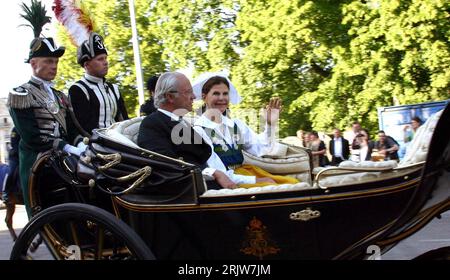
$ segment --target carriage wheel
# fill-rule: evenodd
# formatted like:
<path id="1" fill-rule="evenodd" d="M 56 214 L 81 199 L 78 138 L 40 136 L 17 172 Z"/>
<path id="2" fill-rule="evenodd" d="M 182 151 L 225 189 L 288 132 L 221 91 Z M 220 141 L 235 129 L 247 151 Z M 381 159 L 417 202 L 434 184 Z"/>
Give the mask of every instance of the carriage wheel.
<path id="1" fill-rule="evenodd" d="M 10 260 L 27 259 L 58 259 L 62 260 L 75 259 L 91 260 L 101 259 L 105 260 L 150 259 L 155 259 L 154 255 L 141 238 L 126 224 L 105 210 L 91 205 L 76 203 L 66 203 L 47 208 L 33 217 L 21 232 L 15 243 L 10 256 Z M 43 238 L 47 246 L 41 245 L 37 250 L 33 251 L 36 244 L 35 239 Z"/>

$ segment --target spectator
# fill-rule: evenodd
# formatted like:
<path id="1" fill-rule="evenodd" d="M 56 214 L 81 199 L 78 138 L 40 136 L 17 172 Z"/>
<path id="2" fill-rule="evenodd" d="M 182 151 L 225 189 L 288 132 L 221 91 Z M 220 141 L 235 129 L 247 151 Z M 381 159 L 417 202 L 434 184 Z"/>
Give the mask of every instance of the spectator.
<path id="1" fill-rule="evenodd" d="M 378 149 L 379 154 L 383 155 L 385 158 L 385 160 L 396 160 L 398 161 L 399 159 L 397 151 L 399 150 L 399 146 L 393 138 L 389 136 L 387 136 L 383 130 L 378 131 L 378 136 L 379 140 L 375 142 L 375 148 Z"/>
<path id="2" fill-rule="evenodd" d="M 325 155 L 326 153 L 326 147 L 323 141 L 320 140 L 317 131 L 307 133 L 309 134 L 310 143 L 309 141 L 309 147 L 307 148 L 310 148 L 312 152 L 313 162 L 313 168 L 318 167 L 323 167 L 327 165 L 328 164 L 328 160 Z"/>
<path id="3" fill-rule="evenodd" d="M 296 133 L 296 136 L 288 136 L 282 139 L 282 142 L 289 145 L 292 145 L 300 147 L 306 147 L 305 142 L 306 133 L 302 130 L 298 130 Z"/>
<path id="4" fill-rule="evenodd" d="M 361 129 L 359 134 L 356 136 L 356 140 L 355 142 L 359 147 L 359 157 L 358 162 L 365 161 L 370 161 L 371 159 L 372 151 L 374 147 L 374 142 L 370 140 L 369 132 L 365 129 Z"/>
<path id="5" fill-rule="evenodd" d="M 404 133 L 404 142 L 406 143 L 411 142 L 418 128 L 422 125 L 422 120 L 418 117 L 417 116 L 412 118 L 410 125 L 405 125 L 403 129 Z"/>
<path id="6" fill-rule="evenodd" d="M 305 135 L 306 135 L 304 131 L 302 130 L 298 130 L 296 133 L 297 137 L 299 140 L 299 146 L 304 147 L 305 147 Z"/>
<path id="7" fill-rule="evenodd" d="M 358 147 L 354 145 L 355 139 L 357 135 L 358 135 L 362 128 L 361 129 L 361 125 L 358 121 L 354 121 L 352 124 L 352 129 L 350 133 L 348 134 L 347 138 L 349 142 L 352 146 L 352 149 L 359 149 Z"/>
<path id="8" fill-rule="evenodd" d="M 154 76 L 150 77 L 147 81 L 147 85 L 146 83 L 147 88 L 150 98 L 145 101 L 145 103 L 140 106 L 140 114 L 143 115 L 149 115 L 157 110 L 154 104 L 154 96 L 156 84 L 158 80 L 159 76 Z"/>
<path id="9" fill-rule="evenodd" d="M 310 136 L 311 132 L 304 132 L 304 144 L 306 148 L 310 148 L 311 138 Z"/>
<path id="10" fill-rule="evenodd" d="M 329 143 L 330 155 L 331 153 L 332 158 L 331 165 L 335 165 L 336 166 L 341 162 L 348 159 L 350 154 L 349 147 L 349 143 L 346 139 L 342 137 L 341 132 L 337 127 L 333 131 L 333 138 Z"/>

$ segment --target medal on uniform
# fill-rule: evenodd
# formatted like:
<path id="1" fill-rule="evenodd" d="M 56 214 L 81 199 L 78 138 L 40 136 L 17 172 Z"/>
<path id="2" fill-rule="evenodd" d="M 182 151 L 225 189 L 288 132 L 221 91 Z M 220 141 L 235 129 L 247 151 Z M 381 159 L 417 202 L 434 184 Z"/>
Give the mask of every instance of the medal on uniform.
<path id="1" fill-rule="evenodd" d="M 57 114 L 59 111 L 59 107 L 56 103 L 56 102 L 50 99 L 48 99 L 47 101 L 46 99 L 46 104 L 45 104 L 48 111 L 53 114 Z"/>
<path id="2" fill-rule="evenodd" d="M 227 152 L 229 149 L 227 145 L 225 144 L 227 143 L 222 142 L 221 147 L 222 145 L 222 150 L 225 152 Z"/>
<path id="3" fill-rule="evenodd" d="M 239 134 L 234 134 L 233 137 L 234 143 L 237 144 L 240 140 L 240 138 Z"/>

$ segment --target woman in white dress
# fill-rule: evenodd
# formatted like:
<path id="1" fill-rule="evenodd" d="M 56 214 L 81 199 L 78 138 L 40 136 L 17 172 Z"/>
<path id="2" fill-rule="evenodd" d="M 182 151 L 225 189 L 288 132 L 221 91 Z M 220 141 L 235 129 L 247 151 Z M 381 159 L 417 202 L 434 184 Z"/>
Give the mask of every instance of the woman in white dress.
<path id="1" fill-rule="evenodd" d="M 220 73 L 205 73 L 194 82 L 193 89 L 197 99 L 201 98 L 204 102 L 204 112 L 195 123 L 194 128 L 205 140 L 212 148 L 213 152 L 207 163 L 210 168 L 217 169 L 227 174 L 232 181 L 241 187 L 251 187 L 278 184 L 293 184 L 298 182 L 298 180 L 290 177 L 273 175 L 255 166 L 249 165 L 242 165 L 244 159 L 242 152 L 244 150 L 256 156 L 260 156 L 271 153 L 279 144 L 271 139 L 271 125 L 276 123 L 278 119 L 276 115 L 280 109 L 281 105 L 281 100 L 277 98 L 271 99 L 267 107 L 268 115 L 265 131 L 261 134 L 257 134 L 248 126 L 243 122 L 237 119 L 230 119 L 228 109 L 230 101 L 235 104 L 240 102 L 240 97 L 235 88 L 224 74 Z"/>

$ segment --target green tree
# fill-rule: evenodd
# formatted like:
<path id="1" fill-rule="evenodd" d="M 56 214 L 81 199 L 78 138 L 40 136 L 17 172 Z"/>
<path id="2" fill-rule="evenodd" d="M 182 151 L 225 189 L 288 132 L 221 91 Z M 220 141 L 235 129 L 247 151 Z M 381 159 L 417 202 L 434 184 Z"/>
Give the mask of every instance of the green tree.
<path id="1" fill-rule="evenodd" d="M 232 69 L 233 79 L 238 85 L 245 98 L 241 106 L 245 107 L 262 106 L 272 96 L 280 96 L 283 100 L 285 109 L 282 115 L 281 128 L 281 135 L 294 134 L 298 128 L 310 129 L 312 122 L 309 111 L 316 105 L 303 97 L 305 93 L 315 91 L 320 84 L 330 76 L 333 64 L 331 51 L 332 47 L 347 43 L 346 27 L 338 24 L 342 19 L 340 6 L 346 1 L 274 1 L 241 0 L 242 9 L 237 18 L 237 28 L 240 34 L 243 55 L 237 66 Z"/>
<path id="2" fill-rule="evenodd" d="M 450 72 L 449 33 L 448 25 L 450 5 L 448 1 L 425 0 L 421 1 L 354 1 L 342 7 L 343 19 L 341 24 L 349 26 L 348 33 L 350 39 L 349 44 L 332 47 L 332 57 L 335 64 L 330 78 L 322 83 L 317 90 L 306 94 L 302 102 L 308 101 L 316 104 L 311 111 L 313 126 L 319 129 L 327 129 L 335 125 L 343 127 L 355 119 L 362 121 L 363 125 L 372 130 L 377 129 L 377 107 L 406 104 L 445 99 L 449 97 Z"/>
<path id="3" fill-rule="evenodd" d="M 145 79 L 156 73 L 189 67 L 195 64 L 195 70 L 202 71 L 229 69 L 236 57 L 228 41 L 232 36 L 229 26 L 233 25 L 235 13 L 232 7 L 232 2 L 198 0 L 194 1 L 180 0 L 135 0 L 135 9 L 143 73 Z M 121 85 L 121 90 L 131 116 L 137 108 L 137 92 L 136 79 L 131 40 L 131 29 L 129 16 L 128 1 L 87 0 L 83 2 L 87 7 L 96 24 L 96 31 L 104 37 L 109 56 L 110 67 L 108 79 Z M 64 28 L 60 27 L 59 38 L 63 45 L 67 46 L 66 55 L 61 59 L 59 69 L 61 78 L 57 85 L 67 88 L 83 74 L 82 68 L 76 65 L 76 48 L 72 45 Z"/>
<path id="4" fill-rule="evenodd" d="M 160 72 L 189 67 L 193 68 L 195 74 L 206 71 L 228 70 L 234 83 L 243 97 L 243 102 L 237 107 L 243 109 L 261 108 L 273 96 L 280 96 L 284 103 L 281 126 L 281 136 L 292 135 L 298 129 L 328 130 L 335 126 L 341 128 L 347 127 L 353 120 L 360 120 L 364 126 L 372 130 L 377 126 L 377 107 L 421 102 L 448 98 L 450 78 L 449 33 L 448 25 L 450 2 L 442 0 L 391 0 L 347 1 L 319 0 L 315 1 L 243 0 L 135 0 L 140 47 L 144 77 Z M 104 36 L 108 48 L 111 67 L 108 78 L 120 83 L 129 109 L 135 109 L 137 104 L 135 74 L 128 9 L 128 1 L 85 0 L 95 18 L 99 33 Z M 75 65 L 75 48 L 68 43 L 67 35 L 60 33 L 61 38 L 69 48 L 61 63 L 62 84 L 67 86 L 81 76 L 82 69 Z M 256 126 L 256 119 L 251 119 L 252 124 Z"/>
<path id="5" fill-rule="evenodd" d="M 103 36 L 108 51 L 109 69 L 107 77 L 111 82 L 118 83 L 119 85 L 130 115 L 135 115 L 138 103 L 138 98 L 134 63 L 133 50 L 131 40 L 131 28 L 129 14 L 128 1 L 124 0 L 118 1 L 105 1 L 85 1 L 83 2 L 87 7 L 94 20 L 97 32 Z M 156 73 L 160 73 L 168 69 L 168 65 L 162 60 L 164 48 L 159 42 L 160 37 L 156 27 L 157 23 L 149 19 L 149 15 L 153 14 L 155 9 L 154 1 L 135 0 L 136 18 L 139 36 L 140 49 L 142 60 L 142 68 L 145 79 Z M 74 82 L 82 76 L 83 70 L 80 66 L 76 64 L 76 48 L 71 42 L 64 28 L 59 26 L 59 38 L 63 45 L 67 47 L 66 53 L 61 59 L 59 68 L 60 78 L 59 85 L 67 89 Z"/>

